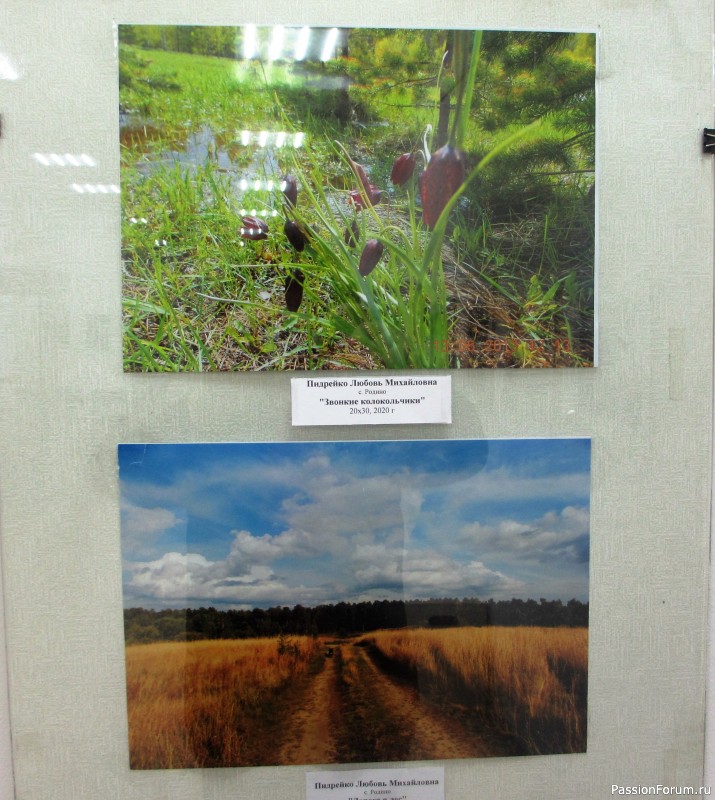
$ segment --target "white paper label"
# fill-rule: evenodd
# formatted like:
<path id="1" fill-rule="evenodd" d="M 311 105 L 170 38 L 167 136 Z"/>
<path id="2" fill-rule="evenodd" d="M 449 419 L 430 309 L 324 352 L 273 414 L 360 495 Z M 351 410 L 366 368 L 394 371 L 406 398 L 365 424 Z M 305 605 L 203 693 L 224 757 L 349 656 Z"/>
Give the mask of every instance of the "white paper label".
<path id="1" fill-rule="evenodd" d="M 298 426 L 388 424 L 451 423 L 451 376 L 348 377 L 347 376 L 291 379 L 292 399 L 292 424 Z"/>
<path id="2" fill-rule="evenodd" d="M 307 800 L 381 800 L 444 800 L 444 767 L 429 767 L 427 768 L 410 768 L 320 772 L 308 772 L 306 776 Z"/>

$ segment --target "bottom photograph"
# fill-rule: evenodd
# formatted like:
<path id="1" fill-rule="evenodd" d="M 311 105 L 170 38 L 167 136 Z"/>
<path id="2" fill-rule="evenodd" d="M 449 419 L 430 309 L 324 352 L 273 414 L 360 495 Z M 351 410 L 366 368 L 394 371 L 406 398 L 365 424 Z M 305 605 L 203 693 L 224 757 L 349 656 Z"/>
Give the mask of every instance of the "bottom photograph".
<path id="1" fill-rule="evenodd" d="M 129 760 L 133 770 L 385 762 L 578 753 L 587 751 L 590 440 L 586 438 L 119 445 Z"/>

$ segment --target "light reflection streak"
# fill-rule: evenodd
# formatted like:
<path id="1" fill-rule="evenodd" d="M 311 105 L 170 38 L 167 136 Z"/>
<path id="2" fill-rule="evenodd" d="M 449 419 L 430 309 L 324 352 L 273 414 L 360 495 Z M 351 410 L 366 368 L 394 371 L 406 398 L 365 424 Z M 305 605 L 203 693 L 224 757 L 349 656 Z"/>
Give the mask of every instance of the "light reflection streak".
<path id="1" fill-rule="evenodd" d="M 333 56 L 338 37 L 338 28 L 331 28 L 328 32 L 324 41 L 323 48 L 321 53 L 320 60 L 324 62 L 330 60 Z"/>
<path id="2" fill-rule="evenodd" d="M 284 40 L 284 29 L 282 25 L 275 25 L 272 32 L 271 42 L 269 48 L 268 57 L 269 61 L 274 61 L 279 59 L 282 53 Z"/>
<path id="3" fill-rule="evenodd" d="M 298 34 L 294 54 L 295 60 L 300 61 L 305 59 L 308 50 L 310 39 L 310 28 L 306 26 L 301 29 Z"/>
<path id="4" fill-rule="evenodd" d="M 72 166 L 78 167 L 81 166 L 96 167 L 96 161 L 90 156 L 84 153 L 77 156 L 67 153 L 61 155 L 57 153 L 36 153 L 31 154 L 36 161 L 44 166 L 57 166 L 61 167 Z"/>
<path id="5" fill-rule="evenodd" d="M 244 146 L 248 146 L 253 142 L 259 147 L 267 147 L 272 143 L 274 147 L 280 148 L 286 145 L 295 147 L 299 147 L 303 145 L 305 136 L 305 132 L 298 132 L 291 135 L 284 131 L 268 131 L 264 130 L 253 132 L 246 130 L 242 130 L 239 135 L 240 143 Z"/>
<path id="6" fill-rule="evenodd" d="M 243 30 L 243 59 L 248 60 L 265 58 L 269 62 L 273 62 L 283 58 L 292 58 L 296 61 L 304 61 L 308 56 L 314 31 L 308 26 L 294 28 L 290 26 L 276 25 L 269 28 L 255 25 L 244 25 Z M 319 51 L 319 60 L 325 62 L 335 57 L 335 50 L 339 37 L 339 28 L 331 28 L 322 32 L 319 28 L 317 33 L 323 33 L 323 41 L 317 43 L 315 49 Z"/>
<path id="7" fill-rule="evenodd" d="M 238 183 L 240 191 L 246 191 L 250 188 L 255 191 L 261 191 L 261 190 L 270 192 L 274 190 L 278 184 L 272 179 L 264 181 L 259 179 L 255 179 L 250 182 L 245 178 L 241 178 Z"/>
<path id="8" fill-rule="evenodd" d="M 262 218 L 272 216 L 277 216 L 278 212 L 274 210 L 272 211 L 265 208 L 259 212 L 255 208 L 250 210 L 250 212 L 245 208 L 241 208 L 239 212 L 241 216 L 245 216 L 249 214 L 252 216 L 257 216 Z"/>
<path id="9" fill-rule="evenodd" d="M 246 25 L 244 29 L 243 54 L 245 59 L 249 60 L 255 57 L 259 51 L 259 46 L 257 33 L 257 29 L 255 25 Z"/>
<path id="10" fill-rule="evenodd" d="M 91 184 L 87 183 L 83 184 L 74 183 L 70 185 L 74 191 L 80 194 L 120 194 L 120 187 L 115 184 Z M 147 221 L 142 218 L 142 222 Z"/>
<path id="11" fill-rule="evenodd" d="M 6 80 L 13 81 L 18 80 L 20 76 L 18 71 L 8 57 L 4 54 L 0 54 L 0 80 Z"/>

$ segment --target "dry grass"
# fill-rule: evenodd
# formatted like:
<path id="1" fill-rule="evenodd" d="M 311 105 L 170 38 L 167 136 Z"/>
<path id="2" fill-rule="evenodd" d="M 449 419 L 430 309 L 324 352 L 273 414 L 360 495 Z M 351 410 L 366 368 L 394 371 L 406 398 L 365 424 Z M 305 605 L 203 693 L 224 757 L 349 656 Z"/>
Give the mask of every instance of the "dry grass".
<path id="1" fill-rule="evenodd" d="M 416 629 L 377 632 L 362 638 L 392 668 L 417 680 L 421 690 L 445 703 L 450 703 L 465 716 L 487 726 L 496 733 L 515 738 L 528 753 L 583 752 L 586 747 L 586 716 L 588 631 L 584 628 L 484 627 L 436 630 Z"/>
<path id="2" fill-rule="evenodd" d="M 275 725 L 280 716 L 276 708 L 279 698 L 307 673 L 320 651 L 320 642 L 306 637 L 294 637 L 281 654 L 278 639 L 224 640 L 164 643 L 127 646 L 126 651 L 130 762 L 133 769 L 236 766 L 270 762 L 265 753 L 275 748 Z"/>

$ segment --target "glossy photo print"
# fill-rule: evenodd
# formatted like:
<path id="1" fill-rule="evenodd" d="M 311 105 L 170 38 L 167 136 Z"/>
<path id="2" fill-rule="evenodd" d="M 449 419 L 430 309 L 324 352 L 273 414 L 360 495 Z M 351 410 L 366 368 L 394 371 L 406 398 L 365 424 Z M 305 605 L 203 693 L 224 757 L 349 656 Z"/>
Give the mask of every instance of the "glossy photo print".
<path id="1" fill-rule="evenodd" d="M 271 444 L 136 444 L 119 446 L 129 757 L 133 770 L 386 762 L 581 753 L 586 751 L 589 579 L 590 442 L 586 439 L 344 442 Z"/>
<path id="2" fill-rule="evenodd" d="M 339 28 L 276 25 L 229 27 L 120 25 L 118 29 L 119 134 L 121 174 L 124 370 L 137 372 L 525 367 L 588 367 L 594 365 L 595 135 L 595 34 L 556 32 Z"/>

